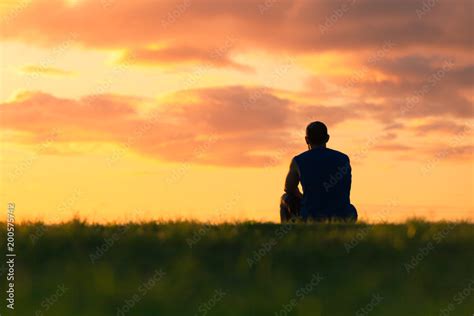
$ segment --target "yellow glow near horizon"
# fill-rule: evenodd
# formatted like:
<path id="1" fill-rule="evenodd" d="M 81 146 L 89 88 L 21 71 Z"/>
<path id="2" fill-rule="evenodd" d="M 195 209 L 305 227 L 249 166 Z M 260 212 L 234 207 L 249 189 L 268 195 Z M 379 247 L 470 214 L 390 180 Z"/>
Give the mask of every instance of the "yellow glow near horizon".
<path id="1" fill-rule="evenodd" d="M 227 51 L 221 48 L 217 55 L 201 56 L 202 51 L 215 49 L 216 44 L 191 40 L 180 32 L 194 21 L 187 10 L 165 27 L 158 18 L 157 27 L 161 33 L 171 32 L 172 36 L 162 39 L 151 31 L 144 40 L 145 33 L 131 34 L 128 28 L 111 30 L 99 23 L 125 23 L 128 14 L 138 2 L 116 2 L 112 11 L 94 2 L 65 0 L 62 12 L 79 18 L 84 7 L 94 15 L 94 32 L 81 32 L 90 27 L 72 19 L 66 23 L 79 34 L 68 42 L 68 32 L 57 35 L 55 26 L 32 15 L 30 21 L 21 19 L 29 1 L 0 1 L 0 13 L 15 30 L 20 22 L 28 25 L 22 34 L 1 39 L 0 110 L 16 108 L 17 112 L 9 115 L 17 121 L 7 123 L 0 116 L 0 178 L 0 203 L 16 202 L 18 221 L 41 220 L 56 222 L 78 216 L 91 221 L 120 221 L 138 217 L 142 219 L 194 219 L 219 222 L 233 220 L 279 221 L 278 205 L 290 159 L 306 149 L 304 131 L 306 122 L 322 118 L 328 122 L 331 138 L 329 147 L 346 152 L 353 159 L 353 201 L 365 221 L 399 221 L 414 216 L 432 219 L 474 219 L 474 170 L 472 158 L 472 120 L 467 107 L 459 106 L 458 112 L 444 112 L 445 94 L 457 88 L 448 78 L 438 80 L 421 99 L 437 94 L 431 107 L 432 117 L 420 111 L 421 103 L 416 103 L 404 114 L 395 111 L 418 90 L 420 82 L 406 82 L 404 76 L 420 69 L 415 75 L 426 79 L 425 64 L 407 48 L 396 52 L 379 67 L 365 67 L 371 49 L 338 50 L 339 46 L 326 50 L 320 47 L 303 52 L 306 46 L 283 49 L 271 41 L 263 48 L 258 46 L 267 39 L 256 30 L 254 34 L 242 29 L 242 37 L 256 35 L 250 40 L 243 38 Z M 178 52 L 193 44 L 204 46 L 171 58 L 173 62 L 167 63 L 160 59 L 138 65 L 118 62 L 123 54 L 138 49 L 176 48 Z M 459 99 L 451 98 L 448 102 L 473 102 L 472 88 L 461 70 L 451 73 L 459 82 Z M 48 143 L 44 134 L 51 131 L 54 122 L 66 129 L 62 138 Z M 227 136 L 217 149 L 205 142 L 211 136 Z M 104 97 L 98 107 L 85 109 L 88 105 L 84 97 Z M 407 69 L 403 69 L 394 61 L 409 56 Z M 156 122 L 146 125 L 148 116 L 155 111 L 159 114 Z M 276 159 L 264 162 L 250 160 L 267 154 Z M 357 84 L 345 90 L 343 86 L 355 76 Z M 216 151 L 222 161 L 204 159 Z M 229 26 L 235 21 L 222 17 L 222 25 Z M 457 132 L 460 126 L 471 126 L 464 134 Z M 235 161 L 233 155 L 239 154 L 247 161 Z M 43 36 L 40 41 L 31 40 L 31 34 Z M 393 117 L 383 111 L 388 108 L 395 109 Z M 241 92 L 247 90 L 254 93 L 248 96 Z M 167 17 L 167 10 L 159 16 Z M 134 23 L 142 23 L 139 16 Z"/>

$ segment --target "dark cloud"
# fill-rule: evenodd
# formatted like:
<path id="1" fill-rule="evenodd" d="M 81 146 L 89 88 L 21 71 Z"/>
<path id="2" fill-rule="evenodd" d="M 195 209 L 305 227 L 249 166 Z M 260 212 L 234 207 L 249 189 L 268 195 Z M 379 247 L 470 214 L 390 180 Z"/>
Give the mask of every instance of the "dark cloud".
<path id="1" fill-rule="evenodd" d="M 384 100 L 383 104 L 376 108 L 372 105 L 371 114 L 390 125 L 395 120 L 401 122 L 415 118 L 446 117 L 468 119 L 474 116 L 472 101 L 468 98 L 472 95 L 471 75 L 473 71 L 473 65 L 458 65 L 448 58 L 412 56 L 406 56 L 401 58 L 387 59 L 375 65 L 371 66 L 370 70 L 376 70 L 383 73 L 387 79 L 374 80 L 369 76 L 353 82 L 349 89 L 353 92 L 349 96 L 356 96 L 362 99 L 369 98 L 380 98 Z"/>
<path id="2" fill-rule="evenodd" d="M 17 39 L 44 44 L 63 41 L 67 34 L 77 34 L 77 40 L 84 45 L 94 47 L 142 48 L 155 43 L 173 43 L 173 46 L 207 47 L 223 41 L 232 33 L 239 38 L 239 49 L 252 48 L 289 51 L 362 50 L 373 48 L 388 40 L 395 41 L 400 48 L 411 47 L 445 51 L 466 50 L 472 48 L 472 18 L 473 2 L 469 0 L 457 0 L 455 4 L 440 0 L 420 18 L 419 10 L 423 8 L 423 1 L 403 0 L 399 1 L 383 0 L 320 0 L 278 1 L 269 4 L 265 1 L 258 2 L 251 0 L 234 1 L 230 0 L 222 1 L 207 0 L 197 1 L 180 0 L 172 1 L 114 1 L 111 6 L 104 6 L 102 1 L 80 1 L 73 5 L 61 0 L 39 0 L 33 2 L 9 18 L 4 36 L 8 39 Z"/>

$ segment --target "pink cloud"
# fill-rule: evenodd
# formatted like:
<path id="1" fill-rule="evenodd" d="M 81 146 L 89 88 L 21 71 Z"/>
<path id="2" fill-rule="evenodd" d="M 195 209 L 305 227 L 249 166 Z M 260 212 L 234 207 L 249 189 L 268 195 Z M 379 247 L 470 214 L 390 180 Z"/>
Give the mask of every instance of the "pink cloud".
<path id="1" fill-rule="evenodd" d="M 290 134 L 294 128 L 293 123 L 299 120 L 302 127 L 304 118 L 293 107 L 290 101 L 275 96 L 270 92 L 263 89 L 234 86 L 230 87 L 183 91 L 173 96 L 177 101 L 170 104 L 161 104 L 145 114 L 139 111 L 140 103 L 150 101 L 138 98 L 110 95 L 90 96 L 76 100 L 61 98 L 38 92 L 23 93 L 13 101 L 0 105 L 0 115 L 3 120 L 2 129 L 26 132 L 31 136 L 10 140 L 25 143 L 39 143 L 41 136 L 52 130 L 60 131 L 54 141 L 59 144 L 73 142 L 109 142 L 121 144 L 132 150 L 155 158 L 172 161 L 189 161 L 206 164 L 245 166 L 264 165 L 275 160 L 275 151 L 284 143 L 288 144 L 293 142 Z M 245 105 L 249 97 L 255 94 L 257 90 L 260 96 L 258 103 L 249 108 Z M 181 97 L 188 100 L 190 96 L 197 100 L 191 103 L 180 102 Z M 339 121 L 345 120 L 341 115 Z"/>
<path id="2" fill-rule="evenodd" d="M 144 114 L 142 104 L 151 105 L 149 99 L 116 95 L 101 95 L 84 97 L 78 100 L 62 98 L 38 92 L 23 93 L 14 100 L 0 105 L 0 116 L 2 120 L 2 129 L 23 132 L 22 136 L 8 140 L 19 143 L 38 144 L 53 130 L 59 131 L 55 139 L 55 143 L 67 145 L 59 149 L 51 148 L 51 152 L 55 151 L 59 154 L 66 154 L 68 142 L 117 143 L 124 148 L 158 159 L 169 161 L 231 166 L 263 166 L 277 163 L 296 153 L 285 149 L 292 148 L 296 151 L 304 149 L 303 137 L 305 125 L 309 122 L 315 120 L 325 121 L 331 129 L 345 121 L 364 118 L 373 114 L 375 107 L 365 106 L 333 106 L 297 103 L 291 100 L 276 96 L 272 90 L 259 87 L 227 86 L 229 87 L 198 89 L 176 92 L 167 104 L 157 104 L 150 110 Z M 384 142 L 377 150 L 408 150 L 408 146 Z M 296 131 L 301 135 L 300 139 L 293 138 Z M 282 156 L 281 151 L 284 146 L 286 153 Z"/>

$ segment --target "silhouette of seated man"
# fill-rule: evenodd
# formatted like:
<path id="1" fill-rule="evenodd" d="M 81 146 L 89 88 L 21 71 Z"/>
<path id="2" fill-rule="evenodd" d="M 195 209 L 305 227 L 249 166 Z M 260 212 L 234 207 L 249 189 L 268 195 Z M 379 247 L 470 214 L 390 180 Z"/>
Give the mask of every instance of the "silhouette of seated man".
<path id="1" fill-rule="evenodd" d="M 307 126 L 305 139 L 309 149 L 293 158 L 285 182 L 285 192 L 281 199 L 280 211 L 281 221 L 285 222 L 299 218 L 304 221 L 308 220 L 319 221 L 334 220 L 357 221 L 357 211 L 350 201 L 351 179 L 351 169 L 349 157 L 341 152 L 325 147 L 329 137 L 326 125 L 321 122 L 317 121 L 311 123 Z M 301 183 L 303 194 L 297 187 Z"/>

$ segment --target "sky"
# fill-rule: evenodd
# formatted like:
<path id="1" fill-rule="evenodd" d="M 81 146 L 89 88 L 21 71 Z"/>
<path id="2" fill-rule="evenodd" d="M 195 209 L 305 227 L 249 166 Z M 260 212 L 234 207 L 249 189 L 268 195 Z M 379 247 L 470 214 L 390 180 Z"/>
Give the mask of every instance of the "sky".
<path id="1" fill-rule="evenodd" d="M 350 155 L 353 171 L 352 200 L 362 220 L 372 222 L 395 222 L 417 217 L 432 220 L 474 219 L 473 110 L 474 57 L 473 52 L 473 0 L 435 1 L 347 0 L 343 1 L 225 0 L 132 1 L 120 0 L 4 0 L 0 2 L 1 35 L 0 40 L 0 205 L 15 202 L 17 220 L 56 222 L 78 217 L 94 222 L 189 219 L 214 222 L 247 220 L 279 221 L 279 201 L 291 158 L 306 150 L 303 133 L 308 122 L 319 120 L 327 124 L 331 138 L 327 146 Z"/>

